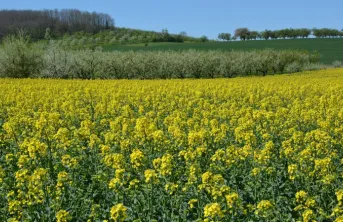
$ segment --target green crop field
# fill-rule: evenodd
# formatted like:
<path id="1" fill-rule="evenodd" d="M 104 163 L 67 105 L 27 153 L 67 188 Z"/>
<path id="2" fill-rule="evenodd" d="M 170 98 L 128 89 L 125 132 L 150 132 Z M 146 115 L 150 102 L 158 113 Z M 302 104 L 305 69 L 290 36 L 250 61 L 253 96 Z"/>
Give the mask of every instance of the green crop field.
<path id="1" fill-rule="evenodd" d="M 105 45 L 103 50 L 110 51 L 117 50 L 124 51 L 135 50 L 133 51 L 142 50 L 185 50 L 189 49 L 206 50 L 242 50 L 263 49 L 267 48 L 278 49 L 297 49 L 311 51 L 315 51 L 319 52 L 322 56 L 321 61 L 326 64 L 331 64 L 333 61 L 338 60 L 343 61 L 343 38 L 331 38 L 321 39 L 315 38 L 317 39 L 297 39 L 275 40 L 264 40 L 246 41 L 224 42 L 191 43 L 149 43 L 147 47 L 145 44 L 127 44 Z"/>

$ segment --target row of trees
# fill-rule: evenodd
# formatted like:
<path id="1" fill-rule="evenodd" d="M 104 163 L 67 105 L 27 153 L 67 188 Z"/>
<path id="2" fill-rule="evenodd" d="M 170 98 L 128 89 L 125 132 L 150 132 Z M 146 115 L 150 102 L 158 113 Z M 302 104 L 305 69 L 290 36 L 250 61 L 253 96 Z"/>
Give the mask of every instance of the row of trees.
<path id="1" fill-rule="evenodd" d="M 112 30 L 103 30 L 99 32 L 94 34 L 85 32 L 78 32 L 71 35 L 67 34 L 64 35 L 63 38 L 54 39 L 50 38 L 49 39 L 54 41 L 58 44 L 62 46 L 66 46 L 74 49 L 87 48 L 93 48 L 97 46 L 107 45 L 111 44 L 128 43 L 128 44 L 145 43 L 147 44 L 151 42 L 205 42 L 210 40 L 205 36 L 200 38 L 196 38 L 188 36 L 186 32 L 181 32 L 178 34 L 170 34 L 167 29 L 163 29 L 162 32 L 158 32 L 141 30 L 136 29 L 120 28 L 117 27 Z M 48 34 L 45 36 L 49 36 Z"/>
<path id="2" fill-rule="evenodd" d="M 256 31 L 252 31 L 247 28 L 239 28 L 235 30 L 234 37 L 229 33 L 221 33 L 218 35 L 218 39 L 225 41 L 240 39 L 241 40 L 247 40 L 266 39 L 264 40 L 273 39 L 306 38 L 308 38 L 311 34 L 318 38 L 339 37 L 343 37 L 343 29 L 340 31 L 336 29 L 327 29 L 329 28 L 317 29 L 316 28 L 312 29 L 300 28 L 302 29 L 295 29 L 289 28 L 291 29 L 271 30 L 267 30 L 260 32 Z"/>
<path id="3" fill-rule="evenodd" d="M 17 37 L 11 36 L 6 38 L 0 52 L 0 75 L 10 77 L 39 77 L 62 78 L 79 78 L 83 79 L 106 78 L 144 79 L 163 78 L 200 78 L 233 77 L 240 75 L 254 75 L 258 74 L 265 75 L 272 73 L 297 72 L 319 62 L 319 54 L 312 54 L 302 51 L 293 51 L 289 50 L 279 51 L 272 50 L 252 51 L 245 52 L 241 51 L 224 52 L 222 51 L 198 51 L 194 50 L 173 52 L 169 51 L 149 52 L 107 52 L 87 50 L 71 51 L 53 44 L 49 44 L 42 47 L 41 44 L 35 44 L 29 43 L 29 39 L 22 33 Z"/>
<path id="4" fill-rule="evenodd" d="M 49 38 L 59 45 L 64 46 L 70 47 L 74 49 L 87 48 L 93 48 L 97 46 L 107 45 L 114 44 L 123 44 L 127 43 L 130 44 L 143 43 L 147 44 L 151 42 L 180 42 L 178 43 L 187 42 L 204 42 L 208 41 L 208 37 L 196 38 L 188 36 L 186 32 L 182 32 L 178 34 L 170 34 L 167 29 L 162 30 L 162 32 L 145 31 L 141 30 L 122 28 L 116 28 L 112 30 L 104 30 L 94 34 L 83 32 L 78 32 L 71 35 L 66 34 L 61 38 L 55 39 Z"/>
<path id="5" fill-rule="evenodd" d="M 313 35 L 320 38 L 335 37 L 343 37 L 343 29 L 340 31 L 336 29 L 330 29 L 326 28 L 320 29 L 314 28 L 312 31 Z"/>
<path id="6" fill-rule="evenodd" d="M 0 38 L 1 38 L 9 34 L 14 34 L 19 29 L 26 29 L 33 39 L 44 39 L 47 28 L 50 30 L 51 37 L 63 36 L 66 33 L 72 33 L 82 31 L 93 33 L 99 32 L 100 30 L 113 29 L 114 25 L 114 20 L 110 15 L 102 13 L 81 11 L 74 9 L 64 9 L 60 10 L 54 9 L 56 10 L 0 10 Z"/>

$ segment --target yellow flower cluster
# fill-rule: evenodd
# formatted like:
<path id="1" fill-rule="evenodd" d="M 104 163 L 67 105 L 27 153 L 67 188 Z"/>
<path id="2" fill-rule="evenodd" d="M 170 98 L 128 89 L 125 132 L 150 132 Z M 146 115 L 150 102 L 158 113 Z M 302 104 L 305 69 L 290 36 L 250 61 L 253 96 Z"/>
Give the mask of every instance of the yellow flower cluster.
<path id="1" fill-rule="evenodd" d="M 273 212 L 272 207 L 273 209 L 273 204 L 268 200 L 263 200 L 261 201 L 257 204 L 257 206 L 255 212 L 255 214 L 260 216 L 263 217 L 269 217 Z"/>
<path id="2" fill-rule="evenodd" d="M 215 218 L 222 218 L 224 215 L 221 209 L 221 208 L 220 204 L 216 203 L 209 203 L 211 204 L 207 204 L 204 208 L 204 217 L 206 218 L 205 221 L 209 221 L 208 218 L 214 219 Z"/>
<path id="3" fill-rule="evenodd" d="M 124 221 L 126 220 L 128 216 L 127 215 L 127 209 L 122 203 L 116 205 L 111 208 L 111 219 L 113 219 L 115 221 Z"/>
<path id="4" fill-rule="evenodd" d="M 70 220 L 91 221 L 343 221 L 343 69 L 329 69 L 292 75 L 210 80 L 155 80 L 151 81 L 127 80 L 102 80 L 86 81 L 82 80 L 0 79 L 0 221 L 66 221 Z"/>
<path id="5" fill-rule="evenodd" d="M 56 215 L 57 222 L 66 222 L 71 219 L 70 218 L 69 212 L 68 212 L 64 210 L 61 210 L 57 212 Z"/>

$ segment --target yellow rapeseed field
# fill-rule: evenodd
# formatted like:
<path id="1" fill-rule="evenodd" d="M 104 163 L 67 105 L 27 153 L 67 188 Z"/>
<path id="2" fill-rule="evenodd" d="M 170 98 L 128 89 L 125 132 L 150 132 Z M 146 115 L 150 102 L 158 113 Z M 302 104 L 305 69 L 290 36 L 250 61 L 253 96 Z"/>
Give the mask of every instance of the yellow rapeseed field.
<path id="1" fill-rule="evenodd" d="M 149 81 L 129 80 L 74 80 L 0 79 L 0 221 L 199 221 L 343 221 L 343 69 L 330 69 L 293 75 L 207 80 L 153 80 Z"/>

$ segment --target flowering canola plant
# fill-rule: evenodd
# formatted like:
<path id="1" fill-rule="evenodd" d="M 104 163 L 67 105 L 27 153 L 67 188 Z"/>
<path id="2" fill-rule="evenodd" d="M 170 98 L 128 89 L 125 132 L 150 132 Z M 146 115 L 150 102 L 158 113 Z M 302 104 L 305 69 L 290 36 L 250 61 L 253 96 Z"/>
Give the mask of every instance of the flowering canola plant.
<path id="1" fill-rule="evenodd" d="M 330 69 L 290 75 L 228 79 L 200 80 L 154 80 L 150 81 L 108 80 L 85 81 L 79 80 L 0 79 L 0 221 L 324 221 L 343 221 L 343 69 Z"/>

